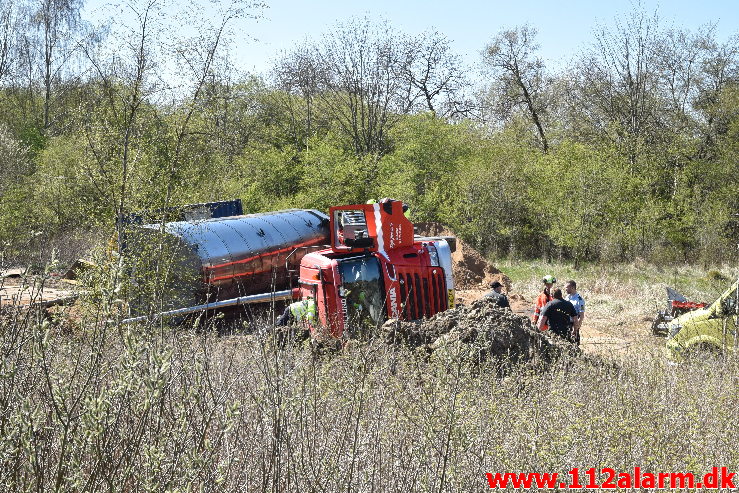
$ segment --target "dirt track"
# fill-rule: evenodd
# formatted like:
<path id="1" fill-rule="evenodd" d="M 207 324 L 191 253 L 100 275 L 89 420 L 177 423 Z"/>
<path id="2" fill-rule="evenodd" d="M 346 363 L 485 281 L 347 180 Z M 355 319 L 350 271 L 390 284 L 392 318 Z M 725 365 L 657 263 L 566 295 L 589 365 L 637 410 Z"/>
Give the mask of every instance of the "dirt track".
<path id="1" fill-rule="evenodd" d="M 17 277 L 10 277 L 6 278 L 0 278 L 0 306 L 12 305 L 21 306 L 55 300 L 68 297 L 74 294 L 71 285 L 55 280 L 46 280 L 43 284 L 33 279 Z"/>
<path id="2" fill-rule="evenodd" d="M 652 336 L 648 329 L 651 319 L 651 313 L 620 313 L 617 309 L 612 312 L 588 309 L 586 313 L 585 321 L 581 329 L 581 348 L 587 353 L 613 356 L 618 358 L 632 356 L 660 350 L 663 346 L 665 340 Z M 514 289 L 514 284 L 508 276 L 486 260 L 481 254 L 457 238 L 457 248 L 453 255 L 453 263 L 457 302 L 464 305 L 469 305 L 487 294 L 491 281 L 500 281 L 504 286 L 504 292 L 508 293 L 512 311 L 516 314 L 531 318 L 534 313 L 534 298 L 528 299 Z M 424 223 L 416 225 L 419 234 L 429 235 L 456 236 L 453 231 L 438 223 Z"/>

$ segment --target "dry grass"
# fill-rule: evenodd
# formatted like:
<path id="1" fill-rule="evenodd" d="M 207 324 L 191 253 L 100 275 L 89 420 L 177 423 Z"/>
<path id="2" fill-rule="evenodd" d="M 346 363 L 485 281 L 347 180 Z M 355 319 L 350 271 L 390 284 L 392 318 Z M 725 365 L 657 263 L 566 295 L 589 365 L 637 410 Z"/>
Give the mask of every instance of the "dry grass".
<path id="1" fill-rule="evenodd" d="M 195 491 L 480 491 L 487 487 L 484 472 L 532 471 L 565 473 L 573 467 L 627 470 L 637 465 L 646 471 L 704 472 L 717 465 L 739 470 L 739 450 L 736 446 L 736 412 L 739 407 L 739 361 L 734 358 L 675 367 L 650 353 L 616 362 L 598 357 L 567 358 L 537 372 L 521 368 L 501 379 L 491 367 L 473 371 L 454 354 L 426 361 L 405 350 L 395 350 L 375 340 L 353 344 L 338 354 L 316 356 L 308 344 L 277 348 L 268 338 L 245 335 L 220 337 L 207 330 L 196 331 L 152 325 L 126 328 L 103 323 L 109 313 L 102 303 L 98 312 L 87 312 L 83 331 L 71 337 L 26 311 L 4 316 L 0 328 L 0 487 L 6 491 Z M 602 282 L 608 289 L 645 290 L 647 285 Z M 593 289 L 589 298 L 605 303 L 612 297 Z"/>
<path id="2" fill-rule="evenodd" d="M 587 314 L 584 326 L 584 344 L 586 350 L 617 359 L 659 352 L 664 345 L 664 339 L 653 337 L 650 330 L 651 322 L 658 309 L 664 309 L 667 286 L 675 288 L 692 300 L 710 302 L 722 294 L 739 275 L 739 268 L 729 265 L 707 268 L 690 265 L 673 266 L 669 268 L 659 267 L 638 261 L 627 265 L 587 265 L 576 271 L 570 264 L 558 263 L 505 261 L 495 264 L 513 280 L 512 292 L 522 294 L 528 300 L 534 300 L 542 286 L 541 279 L 545 274 L 554 274 L 558 279 L 558 286 L 564 290 L 564 284 L 569 278 L 578 281 L 578 290 L 586 300 Z"/>

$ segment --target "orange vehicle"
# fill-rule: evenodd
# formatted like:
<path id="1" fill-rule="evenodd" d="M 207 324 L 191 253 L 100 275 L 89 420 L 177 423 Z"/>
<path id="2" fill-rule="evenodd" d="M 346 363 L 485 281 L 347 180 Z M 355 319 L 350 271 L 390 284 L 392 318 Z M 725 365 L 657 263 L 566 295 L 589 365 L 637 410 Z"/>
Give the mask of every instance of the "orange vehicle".
<path id="1" fill-rule="evenodd" d="M 301 298 L 310 297 L 315 298 L 318 308 L 319 327 L 327 328 L 334 337 L 341 337 L 345 331 L 364 326 L 378 326 L 389 318 L 408 320 L 429 317 L 454 306 L 454 284 L 452 274 L 452 249 L 447 238 L 415 237 L 412 223 L 404 215 L 402 201 L 388 200 L 380 203 L 334 207 L 330 209 L 331 248 L 307 254 L 301 261 L 299 281 Z"/>

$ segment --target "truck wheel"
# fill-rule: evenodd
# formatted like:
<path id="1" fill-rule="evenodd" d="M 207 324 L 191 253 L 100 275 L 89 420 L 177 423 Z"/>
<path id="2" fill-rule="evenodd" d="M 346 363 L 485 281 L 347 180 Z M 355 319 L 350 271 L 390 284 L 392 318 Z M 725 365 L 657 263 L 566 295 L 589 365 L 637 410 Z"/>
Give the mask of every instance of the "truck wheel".
<path id="1" fill-rule="evenodd" d="M 685 361 L 691 364 L 703 364 L 707 363 L 711 364 L 717 362 L 722 361 L 722 349 L 710 343 L 703 343 L 695 344 L 687 349 L 683 354 Z"/>

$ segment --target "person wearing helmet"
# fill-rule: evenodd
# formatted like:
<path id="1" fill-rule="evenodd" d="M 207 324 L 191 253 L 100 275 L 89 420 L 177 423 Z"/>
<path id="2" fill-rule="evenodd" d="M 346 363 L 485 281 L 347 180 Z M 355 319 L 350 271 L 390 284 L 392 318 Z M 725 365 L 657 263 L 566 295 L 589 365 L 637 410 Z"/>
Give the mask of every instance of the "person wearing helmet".
<path id="1" fill-rule="evenodd" d="M 551 291 L 552 286 L 556 283 L 556 278 L 551 275 L 545 275 L 542 280 L 544 287 L 543 291 L 539 295 L 536 300 L 533 321 L 535 327 L 539 327 L 539 321 L 543 307 L 547 305 L 552 300 Z M 548 325 L 544 323 L 542 330 L 548 330 Z"/>
<path id="2" fill-rule="evenodd" d="M 563 299 L 563 294 L 560 288 L 552 290 L 552 301 L 547 304 L 541 311 L 538 327 L 541 330 L 547 330 L 544 328 L 547 324 L 551 331 L 564 339 L 574 343 L 571 330 L 574 318 L 578 315 L 572 303 Z"/>

